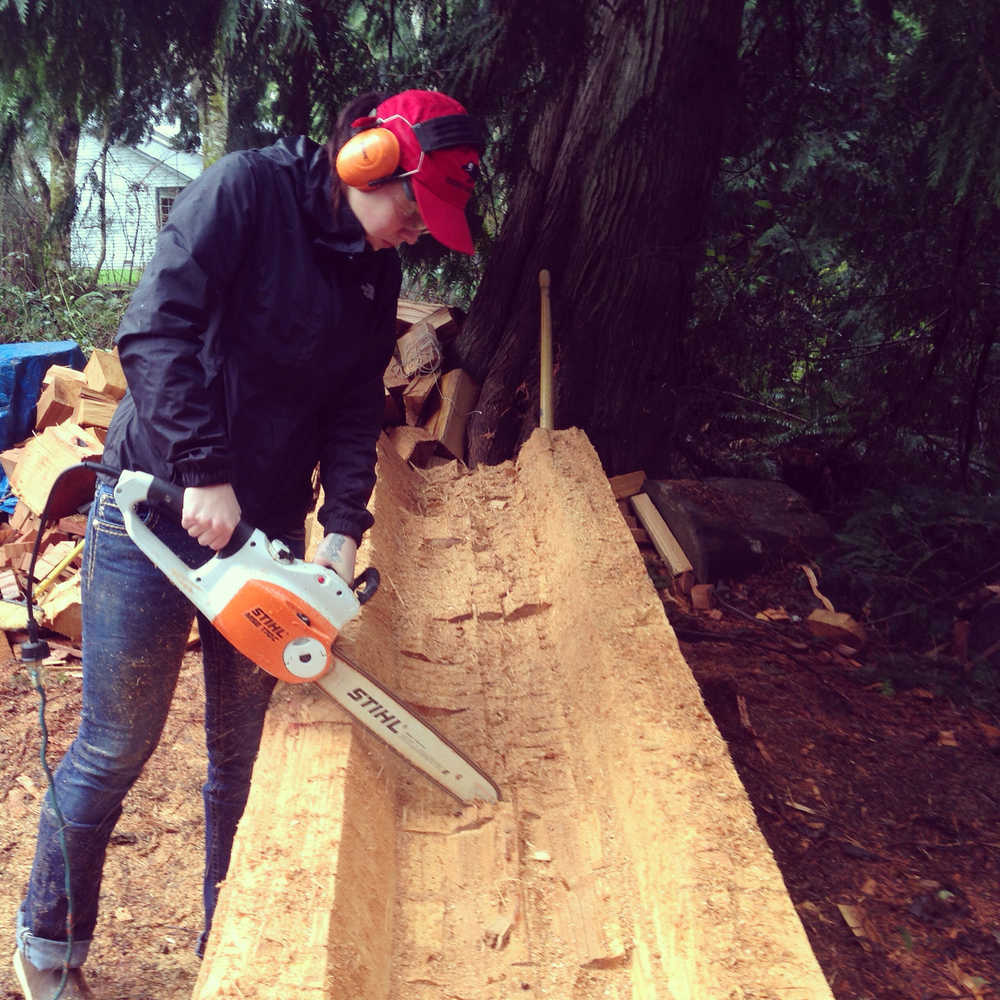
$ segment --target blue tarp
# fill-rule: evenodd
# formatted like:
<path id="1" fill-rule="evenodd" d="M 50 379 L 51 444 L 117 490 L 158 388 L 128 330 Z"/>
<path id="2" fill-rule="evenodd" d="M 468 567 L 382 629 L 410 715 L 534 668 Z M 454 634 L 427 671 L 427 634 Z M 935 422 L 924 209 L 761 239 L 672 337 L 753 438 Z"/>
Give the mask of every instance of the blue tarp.
<path id="1" fill-rule="evenodd" d="M 86 359 L 79 345 L 74 340 L 0 344 L 0 451 L 13 447 L 29 437 L 34 427 L 36 406 L 41 393 L 42 382 L 47 369 L 54 363 L 82 371 Z M 7 477 L 0 470 L 0 510 L 12 513 L 17 499 L 10 495 Z"/>

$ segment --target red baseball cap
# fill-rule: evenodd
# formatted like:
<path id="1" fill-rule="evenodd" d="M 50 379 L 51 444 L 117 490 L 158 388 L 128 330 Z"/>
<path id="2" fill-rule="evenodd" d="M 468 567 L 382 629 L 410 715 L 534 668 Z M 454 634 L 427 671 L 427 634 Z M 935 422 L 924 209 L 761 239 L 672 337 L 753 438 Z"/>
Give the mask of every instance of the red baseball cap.
<path id="1" fill-rule="evenodd" d="M 474 245 L 464 210 L 473 192 L 478 173 L 483 134 L 481 126 L 458 101 L 441 93 L 421 90 L 408 90 L 386 99 L 374 110 L 378 125 L 391 131 L 398 140 L 400 148 L 399 168 L 409 179 L 423 219 L 432 236 L 447 247 L 466 253 L 474 253 Z"/>

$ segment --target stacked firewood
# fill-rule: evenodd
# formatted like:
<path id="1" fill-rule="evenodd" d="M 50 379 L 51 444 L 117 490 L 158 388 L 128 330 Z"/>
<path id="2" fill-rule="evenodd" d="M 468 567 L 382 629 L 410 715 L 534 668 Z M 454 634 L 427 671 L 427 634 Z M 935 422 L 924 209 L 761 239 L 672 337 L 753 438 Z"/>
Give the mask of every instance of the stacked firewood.
<path id="1" fill-rule="evenodd" d="M 35 431 L 32 437 L 1 453 L 0 460 L 17 503 L 7 523 L 0 527 L 0 628 L 15 632 L 26 624 L 25 597 L 30 579 L 38 623 L 65 637 L 72 646 L 79 643 L 81 631 L 79 565 L 86 522 L 85 511 L 93 491 L 94 473 L 84 470 L 61 476 L 64 471 L 84 460 L 99 460 L 112 414 L 126 390 L 125 378 L 115 351 L 94 350 L 83 371 L 52 364 L 45 375 L 35 414 Z"/>
<path id="2" fill-rule="evenodd" d="M 6 524 L 0 524 L 0 637 L 5 630 L 15 642 L 26 623 L 25 599 L 30 573 L 38 623 L 66 638 L 72 651 L 81 634 L 79 569 L 88 507 L 93 492 L 94 474 L 84 469 L 60 477 L 61 472 L 85 460 L 100 460 L 110 420 L 127 387 L 117 352 L 95 349 L 82 371 L 55 364 L 47 370 L 36 409 L 34 435 L 0 454 L 0 460 L 18 503 Z M 464 371 L 446 365 L 447 348 L 459 331 L 460 313 L 444 305 L 400 300 L 397 311 L 397 348 L 384 376 L 386 405 L 384 429 L 398 452 L 419 467 L 464 458 L 465 423 L 478 398 L 478 387 Z"/>
<path id="3" fill-rule="evenodd" d="M 450 345 L 459 332 L 461 314 L 447 306 L 402 299 L 397 308 L 397 348 L 384 377 L 386 400 L 384 425 L 387 436 L 402 458 L 420 467 L 465 459 L 465 430 L 468 417 L 477 404 L 480 388 L 466 372 L 447 363 Z"/>

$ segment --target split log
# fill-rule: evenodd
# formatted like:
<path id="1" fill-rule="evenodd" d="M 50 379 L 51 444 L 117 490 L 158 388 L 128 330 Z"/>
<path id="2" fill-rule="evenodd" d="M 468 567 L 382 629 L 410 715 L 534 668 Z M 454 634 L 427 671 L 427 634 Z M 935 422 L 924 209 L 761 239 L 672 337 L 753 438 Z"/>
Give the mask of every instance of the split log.
<path id="1" fill-rule="evenodd" d="M 111 396 L 97 391 L 85 386 L 80 393 L 71 419 L 80 426 L 101 428 L 105 430 L 110 426 L 111 419 L 118 405 L 118 400 Z"/>
<path id="2" fill-rule="evenodd" d="M 116 401 L 121 401 L 127 390 L 127 382 L 119 358 L 117 348 L 111 351 L 99 349 L 93 351 L 83 371 L 87 384 L 92 391 L 100 395 L 109 397 Z"/>
<path id="3" fill-rule="evenodd" d="M 21 453 L 9 478 L 13 492 L 37 515 L 41 515 L 58 476 L 65 470 L 87 459 L 98 459 L 103 452 L 103 445 L 93 431 L 70 422 L 66 422 L 46 429 L 20 447 Z M 81 470 L 76 474 L 64 477 L 55 489 L 48 512 L 49 517 L 58 517 L 74 512 L 93 495 L 95 477 L 93 472 Z"/>
<path id="4" fill-rule="evenodd" d="M 423 464 L 434 452 L 437 442 L 429 432 L 423 427 L 400 426 L 387 429 L 387 436 L 390 443 L 400 457 L 407 462 L 411 461 L 418 466 Z"/>
<path id="5" fill-rule="evenodd" d="M 82 641 L 82 606 L 80 578 L 78 572 L 68 579 L 55 584 L 40 603 L 38 608 L 41 620 L 47 627 L 78 644 Z"/>
<path id="6" fill-rule="evenodd" d="M 403 393 L 402 398 L 405 415 L 405 423 L 410 426 L 416 426 L 420 425 L 428 400 L 438 384 L 439 376 L 432 374 L 420 375 L 411 380 Z"/>
<path id="7" fill-rule="evenodd" d="M 417 302 L 412 300 L 400 299 L 397 305 L 397 327 L 402 333 L 417 322 L 428 322 L 441 342 L 457 335 L 459 328 L 458 311 L 444 304 Z"/>
<path id="8" fill-rule="evenodd" d="M 441 376 L 439 383 L 441 405 L 427 425 L 428 430 L 450 455 L 462 462 L 465 457 L 465 433 L 467 421 L 478 400 L 480 387 L 467 373 L 460 369 L 453 369 Z"/>
<path id="9" fill-rule="evenodd" d="M 425 320 L 410 327 L 397 341 L 396 350 L 402 372 L 408 377 L 432 374 L 440 369 L 442 358 L 441 346 L 433 326 Z"/>
<path id="10" fill-rule="evenodd" d="M 86 380 L 83 373 L 74 369 L 59 365 L 53 365 L 48 369 L 43 382 L 43 389 L 36 405 L 35 418 L 35 430 L 40 431 L 48 427 L 57 425 L 72 418 L 81 392 L 86 386 Z"/>

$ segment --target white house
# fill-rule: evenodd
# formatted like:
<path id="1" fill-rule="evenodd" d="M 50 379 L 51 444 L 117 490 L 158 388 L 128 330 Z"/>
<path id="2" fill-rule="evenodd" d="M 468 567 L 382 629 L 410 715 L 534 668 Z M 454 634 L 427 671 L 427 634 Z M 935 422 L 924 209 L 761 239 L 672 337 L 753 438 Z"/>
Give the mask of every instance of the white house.
<path id="1" fill-rule="evenodd" d="M 155 130 L 149 140 L 136 146 L 114 145 L 108 149 L 105 173 L 107 242 L 103 269 L 140 269 L 151 258 L 156 237 L 178 192 L 202 172 L 202 156 L 173 149 L 166 134 Z M 102 174 L 101 141 L 85 132 L 80 139 L 76 179 L 79 202 L 71 236 L 72 264 L 91 268 L 97 263 L 100 253 L 99 188 Z"/>

